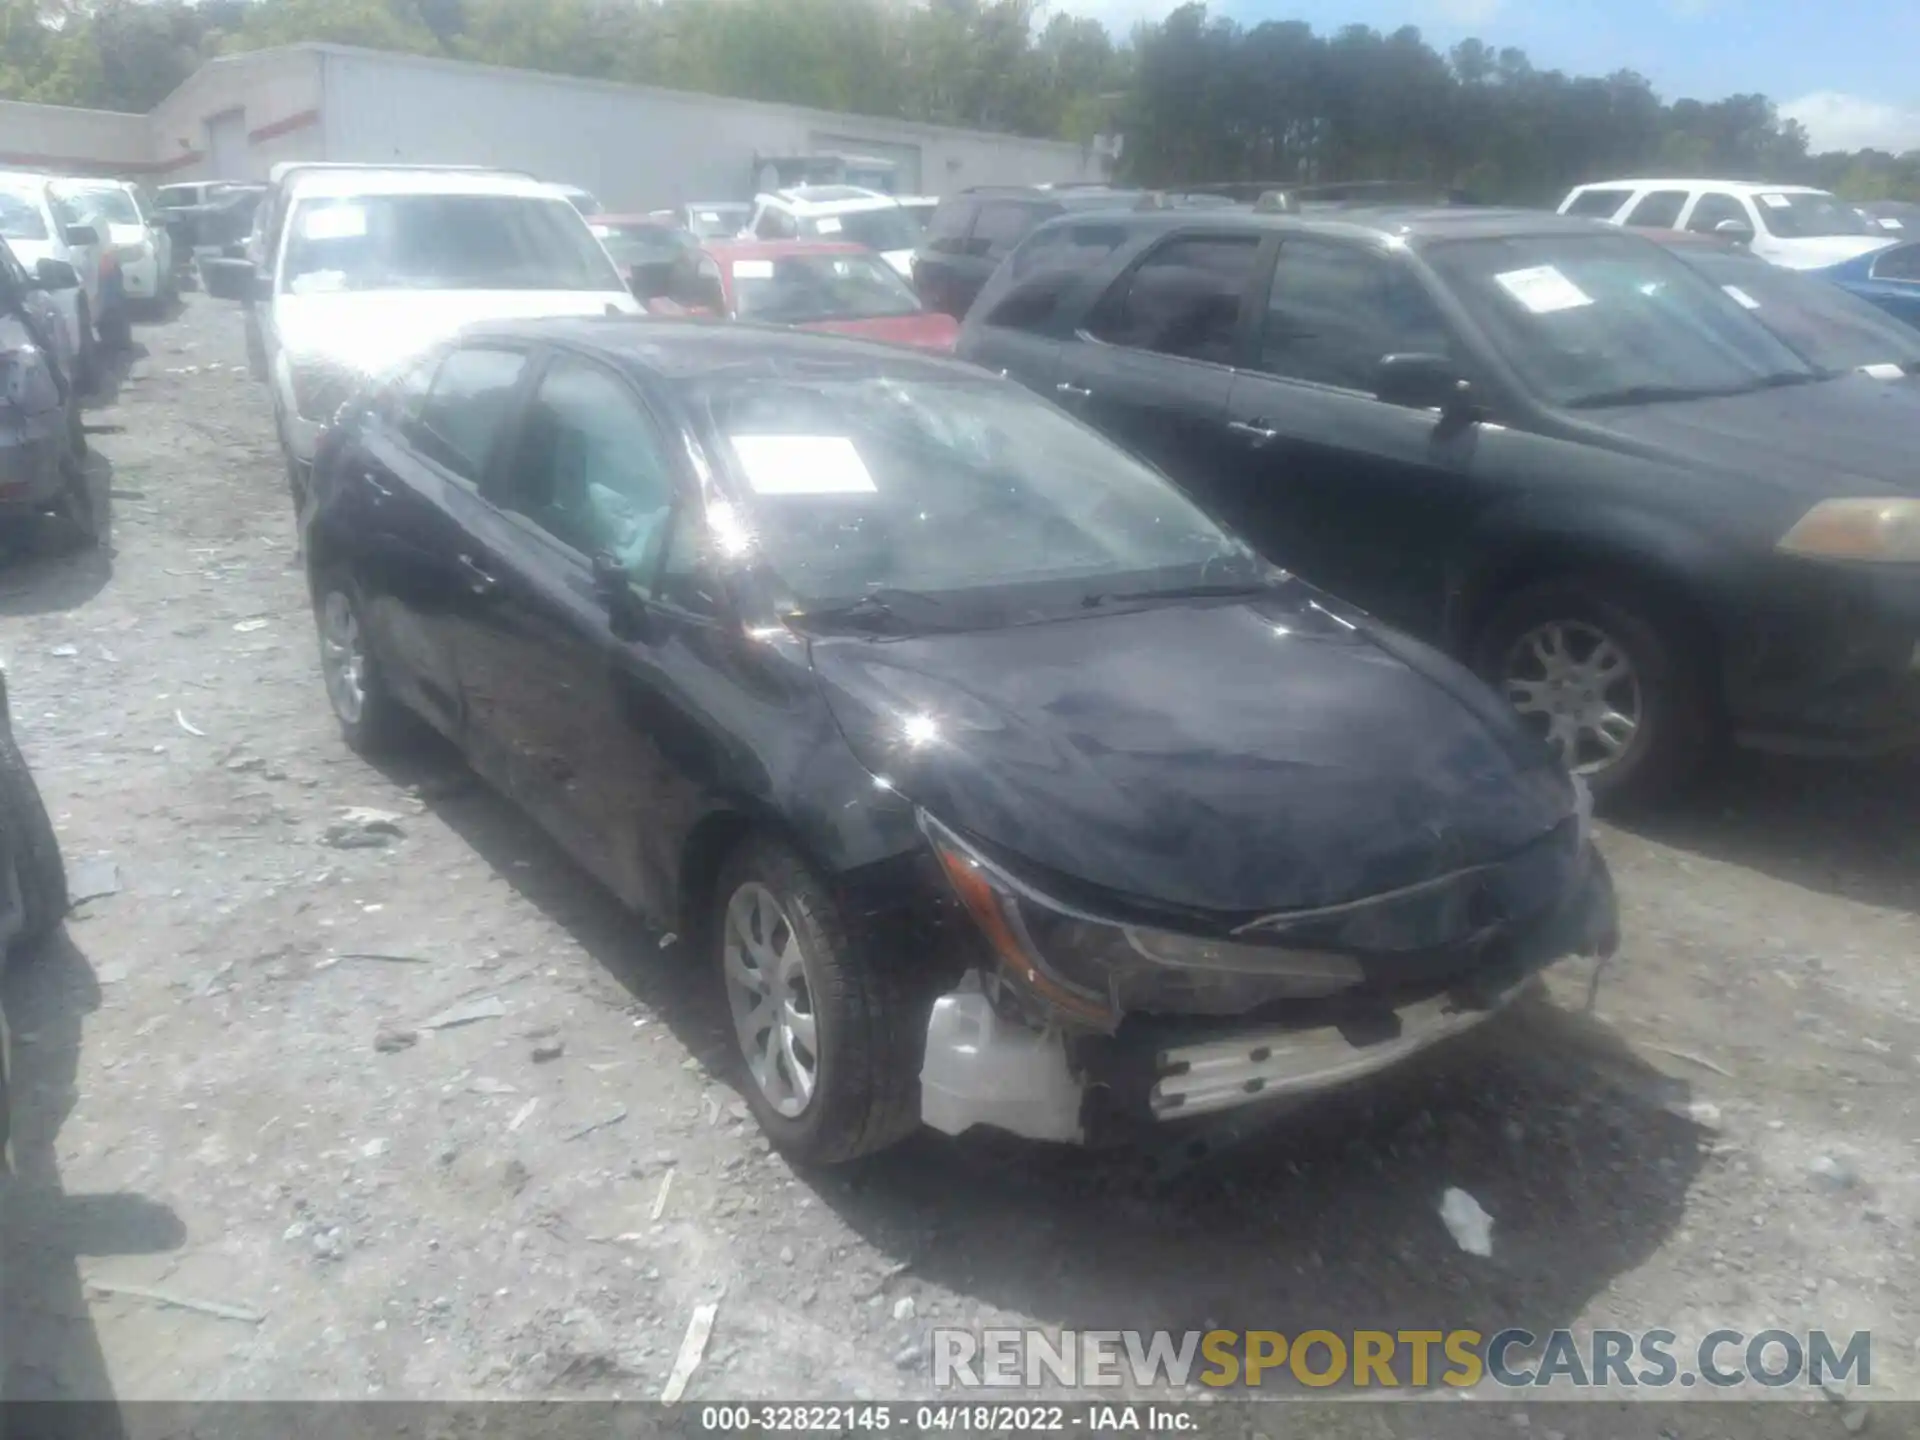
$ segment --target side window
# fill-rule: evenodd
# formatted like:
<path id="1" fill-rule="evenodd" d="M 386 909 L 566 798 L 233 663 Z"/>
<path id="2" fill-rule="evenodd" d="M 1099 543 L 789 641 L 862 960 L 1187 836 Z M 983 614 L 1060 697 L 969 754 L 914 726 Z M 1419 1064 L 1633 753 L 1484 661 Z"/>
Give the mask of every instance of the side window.
<path id="1" fill-rule="evenodd" d="M 976 202 L 970 198 L 954 197 L 940 201 L 928 225 L 925 240 L 926 248 L 935 252 L 953 254 L 965 251 L 977 208 Z"/>
<path id="2" fill-rule="evenodd" d="M 1039 332 L 1044 331 L 1053 319 L 1062 300 L 1075 289 L 1084 276 L 1079 270 L 1068 268 L 1051 267 L 1022 280 L 1015 280 L 1011 289 L 1005 293 L 985 316 L 984 323 L 995 328 Z"/>
<path id="3" fill-rule="evenodd" d="M 376 403 L 375 409 L 379 416 L 402 434 L 407 434 L 419 425 L 423 407 L 443 358 L 443 353 L 437 350 L 412 363 L 389 383 Z"/>
<path id="4" fill-rule="evenodd" d="M 798 238 L 798 226 L 792 216 L 777 208 L 767 207 L 761 214 L 753 230 L 757 237 L 767 239 L 781 239 Z"/>
<path id="5" fill-rule="evenodd" d="M 1039 206 L 1019 201 L 983 201 L 974 223 L 968 249 L 972 254 L 1003 256 L 1053 212 Z"/>
<path id="6" fill-rule="evenodd" d="M 1681 190 L 1660 190 L 1644 195 L 1626 216 L 1622 223 L 1631 227 L 1672 229 L 1676 224 L 1688 198 L 1688 192 Z"/>
<path id="7" fill-rule="evenodd" d="M 1128 275 L 1122 277 L 1099 303 L 1090 330 L 1107 343 L 1220 364 L 1232 364 L 1239 312 L 1258 249 L 1258 236 L 1178 238 L 1159 247 Z"/>
<path id="8" fill-rule="evenodd" d="M 681 509 L 671 528 L 659 582 L 659 599 L 695 615 L 716 615 L 722 612 L 722 597 L 715 593 L 719 573 L 707 561 L 709 552 L 705 527 L 695 520 L 691 507 Z"/>
<path id="9" fill-rule="evenodd" d="M 1713 234 L 1719 224 L 1732 219 L 1751 229 L 1752 221 L 1746 209 L 1736 197 L 1723 192 L 1705 192 L 1698 199 L 1685 227 L 1689 232 Z"/>
<path id="10" fill-rule="evenodd" d="M 1565 213 L 1574 216 L 1610 220 L 1631 197 L 1633 192 L 1623 189 L 1589 189 L 1578 195 L 1566 209 Z"/>
<path id="11" fill-rule="evenodd" d="M 1894 247 L 1877 256 L 1871 266 L 1871 275 L 1873 279 L 1910 282 L 1920 281 L 1920 244 L 1908 244 Z"/>
<path id="12" fill-rule="evenodd" d="M 1259 368 L 1276 376 L 1372 393 L 1381 359 L 1391 353 L 1453 354 L 1448 330 L 1415 278 L 1406 268 L 1359 246 L 1312 240 L 1288 240 L 1282 246 L 1263 323 Z"/>
<path id="13" fill-rule="evenodd" d="M 404 429 L 407 440 L 421 454 L 477 485 L 487 468 L 501 424 L 526 365 L 525 354 L 498 349 L 468 348 L 452 351 L 441 364 L 415 420 Z"/>
<path id="14" fill-rule="evenodd" d="M 1088 222 L 1057 225 L 1036 234 L 1014 254 L 1011 273 L 1016 280 L 1040 270 L 1092 268 L 1103 261 L 1126 240 L 1126 231 L 1120 223 Z"/>
<path id="15" fill-rule="evenodd" d="M 610 372 L 581 361 L 560 357 L 541 378 L 530 405 L 503 503 L 585 556 L 612 554 L 635 578 L 648 577 L 658 559 L 674 497 L 672 474 L 657 430 L 625 384 Z"/>

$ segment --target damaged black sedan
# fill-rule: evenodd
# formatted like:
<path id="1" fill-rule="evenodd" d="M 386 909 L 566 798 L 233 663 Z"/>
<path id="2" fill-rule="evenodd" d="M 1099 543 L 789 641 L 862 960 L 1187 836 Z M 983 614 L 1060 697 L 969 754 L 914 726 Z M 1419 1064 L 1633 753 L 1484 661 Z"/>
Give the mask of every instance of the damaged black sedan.
<path id="1" fill-rule="evenodd" d="M 1548 962 L 1613 948 L 1616 910 L 1580 786 L 1467 671 L 1263 562 L 1156 473 L 1018 386 L 965 367 L 853 341 L 756 329 L 606 319 L 512 323 L 466 332 L 360 397 L 323 441 L 304 525 L 327 693 L 350 743 L 369 749 L 424 719 L 627 903 L 689 938 L 725 988 L 754 1111 L 773 1141 L 798 1158 L 837 1162 L 887 1146 L 924 1122 L 951 1133 L 986 1124 L 1042 1140 L 1083 1141 L 1107 1125 L 1168 1121 L 1331 1086 L 1385 1066 L 1492 1013 Z"/>

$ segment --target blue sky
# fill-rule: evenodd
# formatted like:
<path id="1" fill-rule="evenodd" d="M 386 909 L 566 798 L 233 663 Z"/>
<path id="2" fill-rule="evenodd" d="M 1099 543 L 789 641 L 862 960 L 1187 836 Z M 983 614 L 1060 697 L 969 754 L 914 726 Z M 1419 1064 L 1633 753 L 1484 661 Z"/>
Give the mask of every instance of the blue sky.
<path id="1" fill-rule="evenodd" d="M 1589 74 L 1630 67 L 1648 76 L 1663 95 L 1714 99 L 1730 93 L 1760 91 L 1808 126 L 1817 149 L 1876 145 L 1897 150 L 1920 148 L 1920 4 L 1913 0 L 1213 0 L 1212 10 L 1248 24 L 1267 19 L 1300 19 L 1325 32 L 1355 22 L 1386 29 L 1413 23 L 1440 49 L 1468 36 L 1525 49 L 1537 66 Z M 1122 33 L 1135 21 L 1162 17 L 1176 0 L 1051 0 L 1055 10 L 1098 17 Z"/>

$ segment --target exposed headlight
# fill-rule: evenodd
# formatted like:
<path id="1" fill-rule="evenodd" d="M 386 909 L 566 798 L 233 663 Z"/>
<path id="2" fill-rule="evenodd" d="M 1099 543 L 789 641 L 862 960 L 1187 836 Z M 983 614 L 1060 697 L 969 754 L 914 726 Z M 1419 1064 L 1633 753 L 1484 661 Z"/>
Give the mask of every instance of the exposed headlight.
<path id="1" fill-rule="evenodd" d="M 1181 934 L 1117 923 L 1092 916 L 1043 895 L 1005 871 L 922 810 L 919 821 L 957 897 L 979 927 L 1007 977 L 1057 1011 L 1089 1027 L 1111 1032 L 1128 1012 L 1210 1015 L 1237 1015 L 1275 1000 L 1323 998 L 1361 982 L 1365 975 L 1356 959 L 1341 954 Z"/>
<path id="2" fill-rule="evenodd" d="M 1885 563 L 1920 563 L 1920 501 L 1908 498 L 1850 498 L 1821 501 L 1805 514 L 1776 545 L 1783 552 L 1807 557 Z"/>

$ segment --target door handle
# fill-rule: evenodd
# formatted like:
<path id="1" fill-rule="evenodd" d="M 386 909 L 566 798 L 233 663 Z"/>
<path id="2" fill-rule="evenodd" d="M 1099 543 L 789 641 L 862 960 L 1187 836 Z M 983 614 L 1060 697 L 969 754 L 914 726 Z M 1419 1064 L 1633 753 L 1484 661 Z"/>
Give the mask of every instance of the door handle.
<path id="1" fill-rule="evenodd" d="M 1277 430 L 1252 423 L 1237 421 L 1228 421 L 1227 428 L 1231 431 L 1247 438 L 1256 446 L 1263 445 L 1277 438 L 1279 434 Z"/>
<path id="2" fill-rule="evenodd" d="M 1069 382 L 1060 382 L 1055 387 L 1058 394 L 1076 399 L 1090 399 L 1093 393 L 1091 389 L 1075 385 Z"/>
<path id="3" fill-rule="evenodd" d="M 470 591 L 477 596 L 488 596 L 496 591 L 499 583 L 496 577 L 479 565 L 471 556 L 462 554 L 459 558 L 459 565 L 466 577 Z"/>

